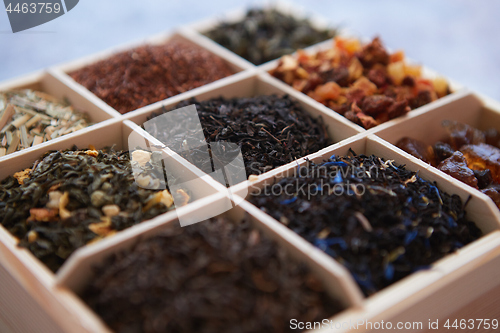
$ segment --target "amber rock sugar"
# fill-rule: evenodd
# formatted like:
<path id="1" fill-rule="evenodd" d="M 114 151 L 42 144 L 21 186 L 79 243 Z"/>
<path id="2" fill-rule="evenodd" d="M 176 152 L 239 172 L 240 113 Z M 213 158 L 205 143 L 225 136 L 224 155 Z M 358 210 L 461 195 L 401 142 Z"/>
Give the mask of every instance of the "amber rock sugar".
<path id="1" fill-rule="evenodd" d="M 295 319 L 302 322 L 323 320 L 332 316 L 343 309 L 338 301 L 329 297 L 325 291 L 324 286 L 304 265 L 288 255 L 285 251 L 261 232 L 251 228 L 248 221 L 235 223 L 219 217 L 182 228 L 176 226 L 151 238 L 138 241 L 132 248 L 113 256 L 100 265 L 82 295 L 85 302 L 116 332 L 189 332 L 212 333 L 235 332 L 243 333 L 258 332 L 296 332 L 290 328 L 290 320 Z"/>
<path id="2" fill-rule="evenodd" d="M 403 115 L 412 110 L 449 94 L 448 82 L 440 77 L 430 80 L 423 78 L 421 66 L 408 64 L 402 50 L 391 54 L 386 50 L 379 38 L 374 38 L 370 43 L 362 44 L 358 39 L 349 39 L 337 37 L 333 43 L 333 47 L 316 53 L 308 53 L 300 49 L 296 55 L 286 55 L 281 58 L 276 68 L 270 71 L 272 75 L 327 106 L 353 122 L 367 129 L 371 128 L 389 120 Z"/>
<path id="3" fill-rule="evenodd" d="M 421 159 L 462 182 L 479 190 L 489 196 L 500 209 L 500 135 L 497 130 L 493 129 L 482 131 L 469 125 L 453 121 L 446 120 L 442 123 L 448 135 L 441 141 L 437 142 L 433 145 L 429 145 L 424 142 L 415 139 L 404 137 L 397 142 L 397 146 L 416 157 Z M 426 152 L 425 156 L 421 152 Z"/>
<path id="4" fill-rule="evenodd" d="M 132 162 L 128 151 L 101 150 L 89 149 L 79 150 L 75 148 L 63 151 L 47 152 L 30 168 L 16 173 L 0 182 L 0 223 L 19 240 L 19 245 L 28 249 L 39 259 L 55 272 L 75 250 L 85 245 L 110 236 L 119 231 L 173 209 L 173 196 L 186 197 L 187 193 L 181 189 L 171 195 L 159 174 L 164 172 L 160 155 L 140 150 L 132 151 Z M 133 171 L 139 172 L 136 183 Z"/>
<path id="5" fill-rule="evenodd" d="M 147 45 L 114 55 L 109 58 L 90 65 L 70 73 L 70 76 L 122 114 L 170 97 L 231 75 L 233 71 L 225 61 L 206 50 L 186 42 L 174 40 L 162 45 Z"/>

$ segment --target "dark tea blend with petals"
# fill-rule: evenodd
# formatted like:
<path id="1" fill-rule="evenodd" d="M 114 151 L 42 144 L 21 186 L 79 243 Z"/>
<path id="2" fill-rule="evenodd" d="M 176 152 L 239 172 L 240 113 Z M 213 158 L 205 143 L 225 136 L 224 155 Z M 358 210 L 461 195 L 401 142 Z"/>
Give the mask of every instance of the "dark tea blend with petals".
<path id="1" fill-rule="evenodd" d="M 193 99 L 181 102 L 174 109 L 194 104 L 196 106 L 206 142 L 227 141 L 238 144 L 241 150 L 245 165 L 247 175 L 260 174 L 315 152 L 327 146 L 332 142 L 329 137 L 321 118 L 315 119 L 304 110 L 300 104 L 288 96 L 264 95 L 248 98 L 238 98 L 226 99 L 221 97 L 204 101 Z M 176 151 L 182 151 L 184 138 L 188 137 L 198 138 L 197 129 L 191 130 L 190 126 L 195 120 L 180 116 L 175 123 L 179 125 L 173 130 L 169 124 L 163 124 L 164 119 L 158 117 L 154 128 L 149 130 L 151 134 L 168 146 Z M 200 151 L 183 152 L 183 156 L 205 171 L 210 170 L 210 161 L 206 161 L 205 155 Z M 202 147 L 206 143 L 194 142 L 193 147 Z M 160 114 L 154 113 L 147 119 L 152 119 Z M 169 128 L 168 133 L 161 128 Z"/>
<path id="2" fill-rule="evenodd" d="M 114 55 L 109 58 L 75 71 L 68 74 L 75 80 L 84 86 L 122 114 L 201 86 L 233 74 L 233 71 L 225 61 L 206 50 L 188 43 L 174 40 L 162 45 L 146 45 Z"/>
<path id="3" fill-rule="evenodd" d="M 67 258 L 78 248 L 163 213 L 174 208 L 172 196 L 169 192 L 161 175 L 164 171 L 162 164 L 161 153 L 136 150 L 132 152 L 132 163 L 129 151 L 115 151 L 111 149 L 97 150 L 93 149 L 81 150 L 74 147 L 70 150 L 48 152 L 35 162 L 31 169 L 26 169 L 4 179 L 0 184 L 0 220 L 2 225 L 20 240 L 19 246 L 27 248 L 53 271 L 57 271 Z M 136 183 L 132 169 L 133 165 L 136 170 L 141 170 Z M 173 196 L 189 197 L 185 191 L 179 190 Z M 139 186 L 148 186 L 158 190 L 146 189 Z"/>
<path id="4" fill-rule="evenodd" d="M 83 293 L 82 298 L 114 331 L 131 333 L 136 332 L 189 332 L 212 333 L 237 332 L 291 332 L 290 319 L 296 319 L 301 322 L 320 321 L 333 315 L 342 310 L 340 303 L 327 295 L 321 282 L 314 277 L 304 265 L 291 258 L 285 251 L 259 231 L 250 227 L 250 222 L 234 223 L 224 218 L 216 218 L 182 228 L 175 226 L 152 238 L 139 241 L 133 248 L 114 255 L 98 267 L 94 277 Z"/>
<path id="5" fill-rule="evenodd" d="M 350 156 L 332 156 L 328 161 L 318 164 L 311 162 L 297 170 L 297 175 L 279 180 L 276 184 L 268 186 L 251 198 L 251 202 L 337 260 L 349 270 L 367 297 L 418 270 L 426 268 L 434 262 L 480 237 L 482 233 L 473 222 L 468 221 L 460 197 L 443 192 L 434 184 L 419 177 L 417 173 L 407 170 L 401 165 L 374 156 L 356 155 L 352 151 Z M 277 187 L 289 190 L 279 193 Z"/>
<path id="6" fill-rule="evenodd" d="M 295 50 L 307 47 L 328 39 L 334 37 L 337 32 L 333 29 L 317 29 L 312 26 L 310 21 L 306 19 L 298 19 L 292 16 L 282 13 L 274 9 L 250 9 L 242 20 L 235 23 L 229 22 L 224 22 L 205 34 L 211 39 L 256 65 L 261 64 L 287 54 L 293 53 Z"/>

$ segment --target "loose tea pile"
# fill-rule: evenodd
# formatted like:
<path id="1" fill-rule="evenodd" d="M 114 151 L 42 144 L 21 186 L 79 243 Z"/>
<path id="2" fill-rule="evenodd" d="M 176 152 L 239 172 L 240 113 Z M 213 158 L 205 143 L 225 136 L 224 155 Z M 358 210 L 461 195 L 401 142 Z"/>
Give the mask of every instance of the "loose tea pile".
<path id="1" fill-rule="evenodd" d="M 294 52 L 295 50 L 307 47 L 335 36 L 336 31 L 332 29 L 324 29 L 320 30 L 313 28 L 310 21 L 306 19 L 298 19 L 290 15 L 283 14 L 274 9 L 252 9 L 247 12 L 243 20 L 235 23 L 224 22 L 205 34 L 206 36 L 254 64 L 259 65 L 266 62 Z"/>
<path id="2" fill-rule="evenodd" d="M 342 310 L 339 302 L 328 297 L 321 282 L 312 275 L 304 264 L 299 263 L 258 230 L 251 228 L 249 222 L 233 223 L 224 218 L 216 218 L 183 228 L 175 227 L 149 239 L 140 241 L 131 249 L 120 253 L 108 259 L 97 269 L 94 277 L 83 293 L 82 298 L 115 332 L 218 332 L 290 332 L 290 319 L 306 322 L 323 320 Z"/>
<path id="3" fill-rule="evenodd" d="M 317 151 L 329 145 L 331 141 L 321 119 L 313 119 L 297 102 L 286 95 L 282 97 L 274 95 L 263 95 L 249 98 L 235 98 L 231 99 L 217 98 L 204 101 L 193 99 L 181 102 L 175 108 L 179 108 L 193 104 L 196 106 L 206 142 L 227 141 L 238 144 L 243 156 L 247 175 L 260 174 L 304 156 Z M 198 129 L 191 129 L 190 125 L 198 120 L 181 117 L 171 121 L 177 124 L 176 128 L 162 123 L 165 119 L 158 117 L 154 129 L 147 129 L 152 135 L 174 150 L 182 152 L 185 138 L 199 138 Z M 205 171 L 210 170 L 212 161 L 206 159 L 204 152 L 194 150 L 183 152 L 183 156 Z M 202 147 L 205 143 L 193 143 L 192 147 Z M 154 118 L 160 114 L 153 113 L 148 119 Z M 168 131 L 161 130 L 168 127 Z"/>
<path id="4" fill-rule="evenodd" d="M 442 141 L 437 142 L 432 146 L 418 140 L 406 137 L 401 139 L 397 142 L 397 146 L 416 157 L 436 167 L 440 170 L 488 195 L 500 209 L 500 134 L 496 129 L 491 129 L 484 131 L 479 130 L 471 126 L 454 121 L 443 121 L 443 125 L 447 132 L 447 137 Z"/>
<path id="5" fill-rule="evenodd" d="M 460 197 L 440 191 L 436 185 L 422 179 L 416 173 L 394 164 L 391 160 L 385 161 L 375 156 L 356 155 L 351 150 L 352 156 L 332 156 L 328 161 L 318 164 L 309 161 L 308 165 L 300 167 L 295 177 L 289 177 L 265 188 L 250 199 L 253 203 L 345 266 L 350 271 L 365 295 L 370 295 L 420 269 L 426 268 L 437 260 L 482 236 L 481 232 L 474 223 L 468 221 Z"/>
<path id="6" fill-rule="evenodd" d="M 336 38 L 331 49 L 320 51 L 314 54 L 309 54 L 302 50 L 298 51 L 296 56 L 287 55 L 281 58 L 277 67 L 269 73 L 334 110 L 353 122 L 367 129 L 371 128 L 389 120 L 403 115 L 411 110 L 431 102 L 450 93 L 448 85 L 445 79 L 438 77 L 433 80 L 423 79 L 421 66 L 407 64 L 402 50 L 389 55 L 379 38 L 374 38 L 371 43 L 363 45 L 356 39 Z"/>
<path id="7" fill-rule="evenodd" d="M 147 45 L 117 54 L 109 58 L 70 73 L 71 77 L 91 91 L 122 114 L 201 86 L 233 74 L 232 70 L 225 61 L 206 50 L 194 45 L 179 41 L 170 41 L 163 45 Z"/>
<path id="8" fill-rule="evenodd" d="M 76 110 L 69 104 L 43 92 L 26 89 L 27 90 L 0 92 L 0 157 L 44 142 L 76 131 L 89 126 L 88 117 L 83 113 Z"/>
<path id="9" fill-rule="evenodd" d="M 137 150 L 132 153 L 132 163 L 128 151 L 115 151 L 111 149 L 98 150 L 93 149 L 79 150 L 73 146 L 71 150 L 48 152 L 35 162 L 31 169 L 26 169 L 4 179 L 0 184 L 0 215 L 2 225 L 20 240 L 19 245 L 28 249 L 39 259 L 55 272 L 76 249 L 85 245 L 99 240 L 131 226 L 173 209 L 173 198 L 161 176 L 164 171 L 160 154 Z M 174 195 L 184 198 L 189 195 L 184 191 L 179 189 Z M 132 167 L 138 174 L 136 184 Z M 147 186 L 158 190 L 141 188 Z"/>

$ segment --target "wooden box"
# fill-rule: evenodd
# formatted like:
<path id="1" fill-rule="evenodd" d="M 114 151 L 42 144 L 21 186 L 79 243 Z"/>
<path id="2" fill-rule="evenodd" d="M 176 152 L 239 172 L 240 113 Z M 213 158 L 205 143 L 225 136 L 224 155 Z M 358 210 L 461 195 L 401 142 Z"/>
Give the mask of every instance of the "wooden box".
<path id="1" fill-rule="evenodd" d="M 262 94 L 287 94 L 298 101 L 314 118 L 323 117 L 333 144 L 306 157 L 319 162 L 334 154 L 345 155 L 350 147 L 358 153 L 371 154 L 403 164 L 426 180 L 435 181 L 442 190 L 459 196 L 464 200 L 471 198 L 466 208 L 468 218 L 476 223 L 484 234 L 481 238 L 433 264 L 430 269 L 417 272 L 366 299 L 346 268 L 280 223 L 245 200 L 257 189 L 291 173 L 297 165 L 306 163 L 304 158 L 277 168 L 227 189 L 168 148 L 154 148 L 162 153 L 167 169 L 181 178 L 189 180 L 186 184 L 194 194 L 193 202 L 77 250 L 55 275 L 28 251 L 17 246 L 17 241 L 4 227 L 0 225 L 0 332 L 108 332 L 106 325 L 77 295 L 92 277 L 92 267 L 113 253 L 129 247 L 138 239 L 146 239 L 171 226 L 181 217 L 215 216 L 221 211 L 231 219 L 238 220 L 248 213 L 255 228 L 262 230 L 299 260 L 305 262 L 318 278 L 330 286 L 328 292 L 340 300 L 346 309 L 329 320 L 331 324 L 313 331 L 358 332 L 375 332 L 377 323 L 383 322 L 422 323 L 407 331 L 431 331 L 429 323 L 439 320 L 441 330 L 446 319 L 498 319 L 500 315 L 500 239 L 500 211 L 486 195 L 454 179 L 397 148 L 393 145 L 403 136 L 410 136 L 431 143 L 443 137 L 441 121 L 446 119 L 457 120 L 484 129 L 491 126 L 500 129 L 500 103 L 471 92 L 457 84 L 452 84 L 452 94 L 367 131 L 328 108 L 266 73 L 276 65 L 277 59 L 261 66 L 255 66 L 199 33 L 214 26 L 219 20 L 210 20 L 182 27 L 178 31 L 161 35 L 113 49 L 21 78 L 1 83 L 0 90 L 23 88 L 38 89 L 58 97 L 67 97 L 73 105 L 88 112 L 95 125 L 76 132 L 0 158 L 0 179 L 28 167 L 45 151 L 69 148 L 74 144 L 83 148 L 91 144 L 98 148 L 114 145 L 120 149 L 127 149 L 128 138 L 132 134 L 145 148 L 161 144 L 140 127 L 150 115 L 161 108 L 174 109 L 176 104 L 191 97 L 203 100 L 215 97 L 247 97 Z M 119 52 L 146 43 L 161 43 L 173 39 L 180 39 L 199 46 L 224 59 L 235 71 L 234 75 L 122 115 L 67 75 L 71 71 Z M 314 52 L 332 44 L 330 40 L 308 48 Z M 298 15 L 294 7 L 279 5 L 280 10 Z M 240 12 L 228 14 L 227 19 L 237 20 L 243 16 Z M 425 75 L 431 77 L 436 74 L 425 68 Z"/>

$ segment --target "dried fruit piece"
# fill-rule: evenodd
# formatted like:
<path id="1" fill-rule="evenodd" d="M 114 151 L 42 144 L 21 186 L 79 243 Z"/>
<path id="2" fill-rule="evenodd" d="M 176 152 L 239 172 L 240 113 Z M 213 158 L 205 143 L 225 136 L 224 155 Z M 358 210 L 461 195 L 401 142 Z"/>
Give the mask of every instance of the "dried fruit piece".
<path id="1" fill-rule="evenodd" d="M 405 74 L 404 65 L 403 61 L 397 61 L 399 62 L 390 63 L 387 67 L 388 74 L 396 85 L 400 85 L 405 77 L 406 76 Z"/>
<path id="2" fill-rule="evenodd" d="M 186 205 L 189 201 L 190 200 L 190 196 L 183 190 L 181 189 L 179 189 L 175 192 L 183 198 L 183 200 L 180 206 Z"/>
<path id="3" fill-rule="evenodd" d="M 27 219 L 29 220 L 41 222 L 47 222 L 55 220 L 57 217 L 58 213 L 57 209 L 34 208 L 33 208 L 29 211 L 31 216 Z"/>
<path id="4" fill-rule="evenodd" d="M 473 171 L 467 166 L 467 162 L 465 157 L 460 151 L 456 151 L 452 156 L 446 159 L 439 164 L 437 168 L 442 171 L 459 180 L 477 189 L 479 189 L 477 185 L 478 181 L 475 176 Z"/>
<path id="5" fill-rule="evenodd" d="M 114 205 L 114 204 L 112 205 L 106 205 L 101 208 L 103 212 L 106 217 L 112 217 L 118 215 L 120 212 L 120 208 L 118 205 Z"/>
<path id="6" fill-rule="evenodd" d="M 436 92 L 439 97 L 442 97 L 448 94 L 448 91 L 449 89 L 447 81 L 442 77 L 436 77 L 432 82 L 433 85 Z"/>
<path id="7" fill-rule="evenodd" d="M 422 73 L 422 67 L 419 65 L 412 65 L 404 64 L 404 69 L 405 77 L 410 77 L 417 78 L 421 77 Z M 444 83 L 446 90 L 448 86 L 446 80 L 444 80 Z M 442 95 L 446 95 L 446 93 Z"/>
<path id="8" fill-rule="evenodd" d="M 361 112 L 356 114 L 358 117 L 362 125 L 365 129 L 369 129 L 378 125 L 379 125 L 379 122 L 372 117 Z"/>
<path id="9" fill-rule="evenodd" d="M 147 151 L 141 150 L 137 150 L 133 152 L 132 153 L 132 161 L 139 163 L 140 166 L 144 166 L 150 161 L 152 153 Z"/>
<path id="10" fill-rule="evenodd" d="M 62 220 L 70 217 L 71 215 L 70 211 L 66 209 L 66 207 L 69 202 L 69 194 L 68 192 L 64 192 L 62 196 L 60 197 L 59 202 L 59 214 Z"/>
<path id="11" fill-rule="evenodd" d="M 369 43 L 363 46 L 361 52 L 357 55 L 365 67 L 370 68 L 376 64 L 387 65 L 389 64 L 389 55 L 382 43 L 380 38 L 376 37 Z"/>
<path id="12" fill-rule="evenodd" d="M 387 111 L 391 107 L 394 102 L 392 98 L 382 95 L 375 95 L 371 96 L 366 96 L 363 100 L 361 108 L 366 115 L 375 116 L 380 113 Z"/>
<path id="13" fill-rule="evenodd" d="M 103 222 L 89 224 L 88 228 L 94 233 L 100 236 L 106 237 L 112 230 L 111 219 L 108 217 L 102 217 L 101 220 Z"/>
<path id="14" fill-rule="evenodd" d="M 32 230 L 28 232 L 27 237 L 29 243 L 34 243 L 38 238 L 38 233 L 36 231 Z"/>
<path id="15" fill-rule="evenodd" d="M 86 154 L 90 156 L 97 157 L 98 155 L 98 151 L 94 149 L 90 149 L 84 152 L 86 153 Z"/>
<path id="16" fill-rule="evenodd" d="M 364 95 L 367 96 L 374 94 L 377 90 L 377 86 L 372 82 L 367 79 L 367 78 L 363 76 L 358 79 L 352 84 L 352 89 L 358 89 L 362 91 L 363 91 Z"/>
<path id="17" fill-rule="evenodd" d="M 388 119 L 393 119 L 397 117 L 399 117 L 409 112 L 411 109 L 408 105 L 408 101 L 406 100 L 401 100 L 394 103 L 389 107 L 387 111 Z"/>
<path id="18" fill-rule="evenodd" d="M 47 208 L 55 209 L 59 209 L 60 201 L 60 200 L 63 195 L 63 193 L 59 191 L 52 191 L 48 193 L 49 197 L 49 201 L 46 205 Z"/>
<path id="19" fill-rule="evenodd" d="M 333 82 L 328 82 L 323 85 L 317 87 L 314 92 L 319 99 L 325 101 L 323 100 L 335 99 L 340 95 L 341 89 L 339 85 L 337 83 Z"/>
<path id="20" fill-rule="evenodd" d="M 168 190 L 164 190 L 160 192 L 156 192 L 150 199 L 145 206 L 144 205 L 143 211 L 147 211 L 157 204 L 161 203 L 162 204 L 166 206 L 168 209 L 173 203 L 173 198 Z M 188 199 L 189 201 L 189 197 L 188 195 Z"/>
<path id="21" fill-rule="evenodd" d="M 19 184 L 22 185 L 25 179 L 29 178 L 29 174 L 31 171 L 32 170 L 28 168 L 23 171 L 17 172 L 12 176 L 15 178 L 16 178 Z"/>

